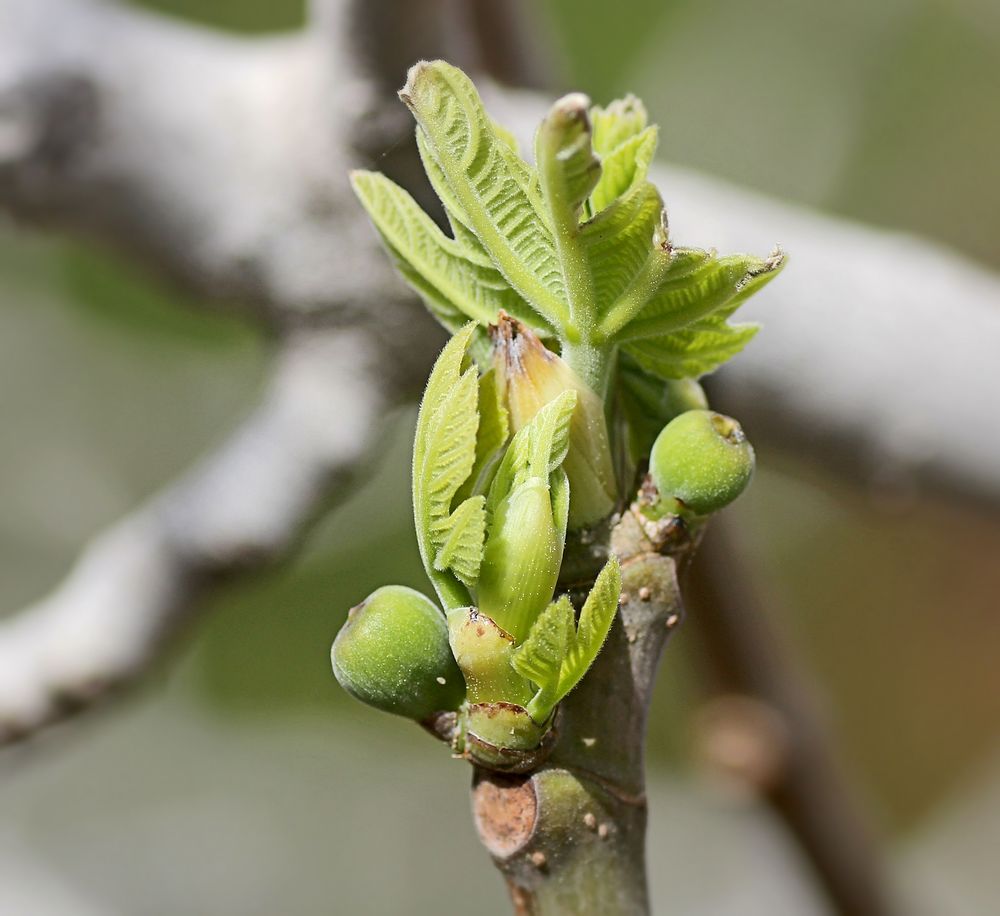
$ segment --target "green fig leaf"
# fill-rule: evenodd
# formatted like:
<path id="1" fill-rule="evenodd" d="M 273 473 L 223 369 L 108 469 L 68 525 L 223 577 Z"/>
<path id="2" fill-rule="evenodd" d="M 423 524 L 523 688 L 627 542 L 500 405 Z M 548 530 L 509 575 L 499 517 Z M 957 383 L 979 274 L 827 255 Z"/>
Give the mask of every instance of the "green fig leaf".
<path id="1" fill-rule="evenodd" d="M 582 608 L 576 632 L 560 670 L 558 687 L 555 694 L 555 702 L 561 701 L 581 680 L 596 658 L 606 639 L 616 612 L 621 592 L 621 570 L 616 556 L 612 555 L 598 576 Z"/>
<path id="2" fill-rule="evenodd" d="M 540 409 L 528 424 L 518 431 L 510 443 L 492 484 L 487 502 L 487 512 L 492 515 L 497 505 L 516 487 L 532 476 L 547 481 L 560 468 L 569 448 L 571 420 L 578 396 L 574 390 L 566 390 Z"/>
<path id="3" fill-rule="evenodd" d="M 450 569 L 465 586 L 472 589 L 475 585 L 483 557 L 486 521 L 484 496 L 479 495 L 463 500 L 443 523 L 432 524 L 431 535 L 436 551 L 433 567 L 440 572 Z"/>
<path id="4" fill-rule="evenodd" d="M 698 378 L 715 370 L 742 350 L 758 332 L 759 325 L 749 323 L 729 324 L 723 319 L 709 318 L 698 322 L 678 332 L 660 337 L 647 338 L 626 344 L 623 348 L 645 371 L 662 379 Z"/>
<path id="5" fill-rule="evenodd" d="M 470 319 L 484 325 L 494 321 L 501 309 L 531 324 L 538 324 L 536 315 L 509 285 L 493 264 L 474 249 L 469 250 L 459 242 L 446 236 L 405 190 L 380 173 L 356 171 L 351 175 L 352 185 L 403 275 L 421 296 L 428 308 L 443 325 L 454 333 Z"/>
<path id="6" fill-rule="evenodd" d="M 552 236 L 534 174 L 503 137 L 499 138 L 471 80 L 462 71 L 442 61 L 421 62 L 412 67 L 400 96 L 415 116 L 424 137 L 426 154 L 435 162 L 448 189 L 442 200 L 451 214 L 477 236 L 485 251 L 513 289 L 549 322 L 558 325 L 566 318 L 565 290 Z"/>
<path id="7" fill-rule="evenodd" d="M 559 687 L 561 666 L 569 650 L 574 628 L 575 612 L 568 596 L 564 595 L 558 600 L 549 604 L 534 623 L 526 639 L 513 653 L 511 663 L 517 673 L 533 682 L 538 688 L 538 692 L 529 705 L 528 710 L 537 723 L 544 722 L 555 705 L 554 697 Z"/>
<path id="8" fill-rule="evenodd" d="M 670 268 L 670 253 L 654 243 L 657 234 L 665 235 L 662 225 L 663 203 L 655 187 L 647 182 L 642 182 L 581 227 L 581 242 L 594 283 L 594 291 L 600 317 L 604 317 L 608 311 L 629 288 L 651 259 L 663 260 L 664 269 Z"/>
<path id="9" fill-rule="evenodd" d="M 730 314 L 751 294 L 775 277 L 785 261 L 779 253 L 766 259 L 743 255 L 712 258 L 692 272 L 678 277 L 671 271 L 664 276 L 663 281 L 647 300 L 637 315 L 617 333 L 616 339 L 623 342 L 650 337 L 662 337 L 689 326 L 700 319 L 713 315 Z"/>
<path id="10" fill-rule="evenodd" d="M 414 517 L 422 560 L 446 610 L 470 604 L 469 595 L 453 575 L 439 568 L 437 556 L 440 545 L 448 541 L 451 508 L 456 493 L 469 476 L 474 465 L 478 422 L 478 376 L 475 366 L 465 367 L 475 325 L 470 323 L 446 344 L 432 370 L 419 412 L 414 446 L 413 477 Z"/>
<path id="11" fill-rule="evenodd" d="M 658 129 L 652 126 L 628 138 L 618 146 L 601 157 L 602 172 L 600 180 L 590 196 L 589 209 L 591 213 L 599 213 L 637 185 L 645 180 L 650 165 L 655 155 L 658 139 Z"/>
<path id="12" fill-rule="evenodd" d="M 487 494 L 510 435 L 510 422 L 509 413 L 504 402 L 503 392 L 498 384 L 496 370 L 492 367 L 479 378 L 479 410 L 480 416 L 475 459 L 471 474 L 456 496 L 460 501 L 474 494 Z"/>
<path id="13" fill-rule="evenodd" d="M 647 128 L 648 114 L 641 100 L 630 94 L 622 99 L 615 100 L 606 107 L 595 106 L 591 112 L 594 151 L 601 157 L 605 157 Z"/>

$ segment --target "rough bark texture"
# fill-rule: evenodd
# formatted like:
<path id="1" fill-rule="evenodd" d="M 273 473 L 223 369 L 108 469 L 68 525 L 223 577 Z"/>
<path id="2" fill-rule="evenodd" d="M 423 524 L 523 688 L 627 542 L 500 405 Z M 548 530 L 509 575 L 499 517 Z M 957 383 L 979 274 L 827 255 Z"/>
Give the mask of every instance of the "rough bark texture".
<path id="1" fill-rule="evenodd" d="M 655 677 L 668 636 L 681 622 L 683 611 L 675 571 L 692 546 L 689 541 L 652 542 L 633 510 L 628 510 L 612 529 L 610 547 L 622 562 L 623 591 L 616 620 L 595 665 L 561 707 L 556 724 L 558 738 L 546 765 L 528 777 L 510 778 L 477 770 L 473 786 L 473 810 L 480 837 L 507 881 L 517 913 L 622 916 L 649 911 L 645 862 L 646 807 L 644 768 L 646 721 Z"/>

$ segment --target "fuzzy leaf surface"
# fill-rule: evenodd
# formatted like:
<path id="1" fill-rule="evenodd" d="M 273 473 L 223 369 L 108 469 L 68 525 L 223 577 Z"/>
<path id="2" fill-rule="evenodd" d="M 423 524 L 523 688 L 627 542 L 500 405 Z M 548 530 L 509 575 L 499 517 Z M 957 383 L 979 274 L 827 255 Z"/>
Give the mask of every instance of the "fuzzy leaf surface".
<path id="1" fill-rule="evenodd" d="M 552 236 L 534 174 L 503 137 L 498 136 L 471 80 L 460 70 L 442 61 L 417 63 L 411 70 L 401 97 L 413 112 L 424 137 L 427 155 L 434 160 L 448 189 L 442 200 L 458 221 L 474 232 L 489 256 L 510 285 L 543 317 L 555 325 L 566 315 L 565 290 Z"/>
<path id="2" fill-rule="evenodd" d="M 648 125 L 648 114 L 642 101 L 630 94 L 623 98 L 614 101 L 605 107 L 595 106 L 591 112 L 594 149 L 599 156 L 604 157 L 643 131 Z"/>
<path id="3" fill-rule="evenodd" d="M 479 378 L 479 426 L 477 435 L 475 459 L 472 471 L 466 482 L 460 489 L 456 498 L 463 499 L 475 494 L 487 493 L 501 459 L 503 450 L 510 436 L 510 420 L 501 389 L 498 385 L 495 368 L 490 368 Z"/>
<path id="4" fill-rule="evenodd" d="M 452 573 L 439 568 L 437 557 L 440 546 L 448 541 L 452 502 L 457 491 L 469 476 L 474 463 L 478 420 L 478 378 L 475 366 L 466 366 L 467 352 L 476 325 L 470 323 L 446 344 L 432 370 L 419 411 L 414 447 L 413 474 L 413 498 L 415 523 L 422 560 L 446 610 L 469 604 L 469 595 Z"/>
<path id="5" fill-rule="evenodd" d="M 541 720 L 545 720 L 555 703 L 554 697 L 559 687 L 561 668 L 569 650 L 574 630 L 575 612 L 568 596 L 564 595 L 546 608 L 534 623 L 525 641 L 514 651 L 511 662 L 516 672 L 534 683 L 539 690 L 531 705 L 541 712 Z"/>
<path id="6" fill-rule="evenodd" d="M 380 173 L 358 171 L 352 174 L 352 185 L 396 262 L 398 269 L 421 296 L 430 311 L 453 333 L 470 319 L 484 325 L 495 320 L 501 309 L 530 323 L 537 320 L 535 314 L 510 286 L 493 264 L 476 250 L 446 236 L 405 190 Z"/>
<path id="7" fill-rule="evenodd" d="M 555 702 L 559 702 L 577 685 L 595 660 L 606 639 L 616 612 L 621 591 L 621 570 L 617 559 L 613 554 L 598 576 L 592 589 L 582 608 L 575 636 L 569 644 L 569 649 L 561 667 L 558 687 L 555 694 Z"/>
<path id="8" fill-rule="evenodd" d="M 706 317 L 729 315 L 751 294 L 775 277 L 784 262 L 780 256 L 763 259 L 746 255 L 735 255 L 721 258 L 712 257 L 692 272 L 679 277 L 671 270 L 666 273 L 638 314 L 616 334 L 616 339 L 622 342 L 656 337 L 660 338 L 690 326 Z"/>
<path id="9" fill-rule="evenodd" d="M 442 572 L 450 569 L 466 587 L 471 588 L 475 586 L 483 556 L 486 524 L 485 496 L 476 495 L 461 502 L 443 524 L 434 526 L 431 533 L 436 552 L 434 563 L 435 569 Z"/>
<path id="10" fill-rule="evenodd" d="M 600 180 L 590 196 L 589 209 L 591 213 L 599 213 L 632 188 L 645 180 L 650 165 L 655 155 L 658 139 L 657 127 L 652 126 L 630 137 L 601 157 L 602 172 Z"/>
<path id="11" fill-rule="evenodd" d="M 571 422 L 577 399 L 576 391 L 566 390 L 539 410 L 529 423 L 517 432 L 509 445 L 492 484 L 487 502 L 487 511 L 491 514 L 499 503 L 517 486 L 530 477 L 537 477 L 547 481 L 560 468 L 569 448 Z"/>
<path id="12" fill-rule="evenodd" d="M 708 317 L 680 331 L 660 337 L 652 337 L 630 342 L 623 349 L 647 372 L 662 379 L 698 378 L 715 370 L 742 350 L 757 333 L 759 326 L 751 323 L 729 324 L 723 319 Z"/>

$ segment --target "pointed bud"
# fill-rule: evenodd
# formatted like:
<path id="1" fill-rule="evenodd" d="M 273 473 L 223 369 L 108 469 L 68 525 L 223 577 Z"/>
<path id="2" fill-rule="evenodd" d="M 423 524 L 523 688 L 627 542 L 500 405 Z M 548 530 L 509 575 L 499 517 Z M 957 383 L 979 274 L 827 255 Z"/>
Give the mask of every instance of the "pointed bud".
<path id="1" fill-rule="evenodd" d="M 709 410 L 691 410 L 679 415 L 666 426 L 655 441 L 650 458 L 650 473 L 663 501 L 676 500 L 678 514 L 701 516 L 720 510 L 737 498 L 749 484 L 754 470 L 754 450 L 737 421 Z"/>
<path id="2" fill-rule="evenodd" d="M 399 586 L 387 586 L 377 590 L 363 602 L 351 610 L 332 647 L 331 657 L 335 676 L 344 689 L 362 702 L 391 713 L 422 721 L 438 712 L 458 709 L 465 697 L 465 682 L 451 652 L 445 618 L 435 604 L 415 590 Z"/>
<path id="3" fill-rule="evenodd" d="M 570 482 L 569 528 L 575 529 L 601 520 L 611 513 L 615 506 L 617 490 L 603 402 L 560 357 L 548 350 L 537 336 L 520 322 L 501 312 L 497 325 L 490 328 L 494 349 L 494 363 L 500 388 L 505 392 L 512 428 L 515 432 L 527 424 L 542 407 L 565 390 L 577 391 L 577 405 L 571 422 L 569 451 L 563 465 Z"/>
<path id="4" fill-rule="evenodd" d="M 558 579 L 565 539 L 565 475 L 558 471 L 548 481 L 540 477 L 530 477 L 511 491 L 497 506 L 492 518 L 476 591 L 479 609 L 506 631 L 519 643 L 525 638 L 533 622 L 550 602 Z M 563 518 L 557 518 L 561 507 Z"/>

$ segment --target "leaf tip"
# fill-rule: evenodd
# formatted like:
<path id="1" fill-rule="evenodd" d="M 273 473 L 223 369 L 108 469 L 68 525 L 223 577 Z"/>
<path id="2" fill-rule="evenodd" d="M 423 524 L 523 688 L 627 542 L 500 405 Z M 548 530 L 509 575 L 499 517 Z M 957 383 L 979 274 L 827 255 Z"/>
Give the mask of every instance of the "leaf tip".
<path id="1" fill-rule="evenodd" d="M 431 62 L 424 59 L 421 59 L 411 66 L 407 72 L 407 78 L 403 87 L 399 89 L 397 94 L 402 102 L 412 109 L 414 102 L 414 97 L 417 85 L 426 70 L 431 67 Z"/>

